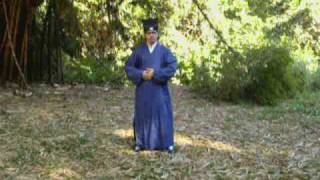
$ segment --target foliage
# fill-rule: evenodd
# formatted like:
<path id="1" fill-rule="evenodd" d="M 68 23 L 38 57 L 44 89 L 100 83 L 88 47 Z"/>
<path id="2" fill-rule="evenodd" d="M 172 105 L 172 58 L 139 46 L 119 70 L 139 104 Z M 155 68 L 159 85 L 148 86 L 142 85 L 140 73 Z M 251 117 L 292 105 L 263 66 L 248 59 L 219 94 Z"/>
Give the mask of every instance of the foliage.
<path id="1" fill-rule="evenodd" d="M 294 95 L 297 91 L 301 92 L 308 89 L 311 79 L 310 75 L 314 69 L 318 52 L 318 47 L 317 34 L 319 31 L 315 25 L 318 23 L 316 12 L 312 9 L 320 8 L 319 4 L 314 4 L 303 1 L 274 1 L 272 0 L 264 2 L 256 1 L 231 1 L 225 0 L 214 6 L 212 2 L 203 3 L 204 7 L 209 13 L 212 21 L 216 28 L 221 29 L 223 36 L 228 43 L 238 51 L 238 54 L 230 52 L 221 42 L 221 39 L 217 39 L 211 29 L 205 26 L 205 21 L 201 16 L 199 24 L 201 37 L 198 37 L 198 41 L 205 42 L 205 47 L 197 48 L 190 48 L 191 54 L 188 61 L 183 57 L 180 73 L 181 82 L 189 85 L 198 91 L 214 97 L 229 100 L 237 100 L 240 98 L 250 98 L 258 102 L 265 104 L 273 104 L 284 98 Z M 262 87 L 254 87 L 259 86 L 264 81 L 268 82 L 269 90 L 264 91 Z M 269 64 L 269 69 L 264 69 L 265 63 Z M 281 50 L 276 47 L 285 47 L 286 50 Z M 283 67 L 277 67 L 277 63 L 283 64 Z M 275 60 L 279 58 L 288 58 L 281 60 Z M 255 78 L 260 78 L 258 82 Z"/>
<path id="2" fill-rule="evenodd" d="M 301 61 L 295 61 L 292 67 L 293 78 L 294 78 L 297 84 L 296 83 L 296 87 L 297 91 L 302 92 L 310 90 L 311 82 L 312 81 L 311 72 L 308 70 L 307 65 L 305 62 Z"/>
<path id="3" fill-rule="evenodd" d="M 37 66 L 31 66 L 35 69 L 52 60 L 51 70 L 56 70 L 61 58 L 66 66 L 64 70 L 68 82 L 74 80 L 94 83 L 95 82 L 108 81 L 124 75 L 123 70 L 124 65 L 133 48 L 143 41 L 143 33 L 141 20 L 150 17 L 158 17 L 160 24 L 160 42 L 171 48 L 178 60 L 179 66 L 174 82 L 191 86 L 209 96 L 230 100 L 235 100 L 245 97 L 246 86 L 251 79 L 248 74 L 248 61 L 258 61 L 249 63 L 259 65 L 262 59 L 258 57 L 254 60 L 246 60 L 251 50 L 255 51 L 267 47 L 286 47 L 293 58 L 293 73 L 295 77 L 299 76 L 296 88 L 300 91 L 309 87 L 308 76 L 315 71 L 316 60 L 320 52 L 319 46 L 320 28 L 320 3 L 314 0 L 268 0 L 264 1 L 222 0 L 197 0 L 199 7 L 193 0 L 155 1 L 90 0 L 58 1 L 44 0 L 34 12 L 33 26 L 30 39 L 32 49 L 39 49 L 30 53 L 31 61 L 35 61 Z M 34 73 L 42 78 L 49 78 L 49 73 L 33 70 Z M 102 73 L 103 69 L 98 64 L 112 70 Z M 127 80 L 116 81 L 126 84 Z M 306 64 L 305 70 L 300 61 Z M 50 71 L 47 66 L 43 71 Z M 36 77 L 29 80 L 38 80 Z"/>
<path id="4" fill-rule="evenodd" d="M 214 77 L 213 79 L 214 74 L 211 74 L 215 72 L 214 70 L 213 72 L 211 68 L 205 63 L 208 61 L 203 61 L 200 65 L 196 65 L 193 61 L 192 67 L 193 65 L 193 74 L 192 79 L 191 79 L 189 84 L 193 89 L 197 91 L 201 94 L 205 94 L 210 96 L 214 96 L 213 92 L 217 91 L 216 90 L 216 82 Z"/>
<path id="5" fill-rule="evenodd" d="M 65 68 L 66 73 L 65 74 L 66 82 L 73 83 L 71 82 L 86 83 L 100 83 L 109 82 L 113 84 L 118 86 L 123 84 L 124 82 L 124 78 L 125 76 L 123 71 L 119 67 L 112 64 L 112 63 L 108 64 L 104 64 L 101 61 L 93 59 L 80 59 L 82 60 L 72 61 L 73 60 L 66 61 Z"/>
<path id="6" fill-rule="evenodd" d="M 262 48 L 248 50 L 245 54 L 245 59 L 241 59 L 240 57 L 236 57 L 232 54 L 225 54 L 220 58 L 224 60 L 220 64 L 216 64 L 208 59 L 204 59 L 200 65 L 193 64 L 193 75 L 189 83 L 189 85 L 199 92 L 205 93 L 212 97 L 220 99 L 236 101 L 242 98 L 248 98 L 260 104 L 274 104 L 285 98 L 293 96 L 298 91 L 302 92 L 307 87 L 308 83 L 307 75 L 308 71 L 303 63 L 298 62 L 294 63 L 294 59 L 290 55 L 288 50 L 284 48 L 279 48 L 271 46 L 261 47 Z"/>
<path id="7" fill-rule="evenodd" d="M 320 68 L 318 68 L 312 75 L 311 88 L 312 90 L 319 91 L 320 89 Z"/>
<path id="8" fill-rule="evenodd" d="M 297 79 L 293 76 L 292 69 L 293 62 L 294 62 L 287 49 L 282 48 L 268 47 L 262 47 L 262 48 L 254 50 L 249 51 L 247 55 L 248 67 L 248 78 L 250 79 L 245 89 L 247 96 L 252 99 L 259 103 L 264 104 L 275 104 L 280 100 L 291 96 L 295 93 L 298 83 Z M 298 73 L 297 76 L 301 76 Z"/>

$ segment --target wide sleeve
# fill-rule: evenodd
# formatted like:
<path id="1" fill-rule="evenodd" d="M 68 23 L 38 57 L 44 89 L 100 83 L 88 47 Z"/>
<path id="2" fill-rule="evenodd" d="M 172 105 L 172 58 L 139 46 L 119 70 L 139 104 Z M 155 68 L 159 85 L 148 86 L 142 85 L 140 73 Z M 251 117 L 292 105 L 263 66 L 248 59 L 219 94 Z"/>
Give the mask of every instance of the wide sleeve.
<path id="1" fill-rule="evenodd" d="M 143 72 L 142 70 L 137 68 L 138 60 L 138 58 L 136 50 L 135 50 L 131 55 L 128 60 L 125 66 L 125 71 L 129 80 L 130 80 L 137 85 L 138 85 L 143 81 L 142 76 L 143 78 Z"/>
<path id="2" fill-rule="evenodd" d="M 173 77 L 176 71 L 177 65 L 177 61 L 175 57 L 169 49 L 166 49 L 166 51 L 164 57 L 165 65 L 163 68 L 157 69 L 154 71 L 153 80 L 156 82 L 161 83 L 165 83 L 172 77 Z"/>

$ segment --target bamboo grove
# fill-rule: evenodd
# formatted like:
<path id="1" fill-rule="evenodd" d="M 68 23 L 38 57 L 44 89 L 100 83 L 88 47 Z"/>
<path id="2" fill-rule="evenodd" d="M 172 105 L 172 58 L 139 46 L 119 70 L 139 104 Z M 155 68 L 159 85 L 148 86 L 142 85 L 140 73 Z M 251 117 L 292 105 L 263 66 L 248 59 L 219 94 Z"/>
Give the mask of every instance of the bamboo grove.
<path id="1" fill-rule="evenodd" d="M 80 24 L 79 20 L 78 11 L 75 7 L 75 0 L 1 0 L 0 23 L 1 27 L 0 32 L 1 43 L 0 50 L 0 76 L 1 84 L 8 82 L 18 82 L 26 87 L 27 82 L 42 81 L 50 83 L 58 82 L 59 83 L 64 82 L 64 65 L 63 58 L 65 54 L 69 57 L 74 57 L 80 54 L 80 46 L 91 48 L 89 43 L 81 44 L 80 40 L 85 32 L 82 28 L 89 29 L 88 24 Z M 103 9 L 98 7 L 103 15 L 107 14 L 108 20 L 107 24 L 94 24 L 95 20 L 89 21 L 93 29 L 96 25 L 108 28 L 103 32 L 99 32 L 101 42 L 95 43 L 91 54 L 96 54 L 94 49 L 100 52 L 105 52 L 109 55 L 108 59 L 112 58 L 111 53 L 113 48 L 117 47 L 115 34 L 119 35 L 122 39 L 129 39 L 124 32 L 124 28 L 119 19 L 117 5 L 123 3 L 123 1 L 103 1 Z M 83 3 L 88 3 L 84 0 Z M 102 40 L 101 36 L 105 37 Z"/>
<path id="2" fill-rule="evenodd" d="M 63 30 L 68 28 L 70 32 L 70 27 L 63 27 L 71 25 L 71 33 L 80 26 L 72 26 L 72 21 L 76 22 L 76 12 L 73 13 L 74 16 L 70 19 L 66 19 L 65 12 L 74 10 L 74 1 L 52 0 L 27 0 L 23 1 L 19 0 L 6 0 L 1 1 L 0 18 L 1 27 L 0 35 L 1 39 L 0 54 L 0 85 L 9 81 L 18 82 L 25 86 L 27 85 L 27 81 L 45 81 L 49 83 L 64 81 L 63 63 L 62 56 L 62 50 L 72 56 L 76 54 L 76 48 L 69 49 L 67 43 L 73 44 L 73 42 L 65 42 L 66 34 Z M 119 9 L 116 8 L 124 1 L 119 1 L 117 6 L 117 1 L 107 1 L 104 2 L 109 24 L 106 26 L 111 26 L 107 32 L 106 42 L 102 41 L 103 43 L 107 44 L 109 53 L 117 45 L 114 35 L 118 31 L 123 40 L 128 40 L 128 36 L 124 31 L 123 23 L 119 19 Z M 214 27 L 201 7 L 198 0 L 193 1 L 197 7 L 220 39 L 223 44 L 234 53 L 239 53 L 228 45 L 219 31 Z M 146 9 L 152 8 L 152 3 L 137 2 L 132 2 L 132 5 L 136 5 L 145 6 Z M 42 12 L 38 10 L 41 5 L 46 8 Z M 99 42 L 93 47 L 99 49 Z M 80 37 L 80 32 L 75 33 Z M 100 51 L 104 51 L 103 47 Z"/>
<path id="3" fill-rule="evenodd" d="M 9 1 L 2 1 L 1 4 L 2 10 L 0 11 L 1 15 L 1 19 L 0 20 L 1 26 L 0 37 L 2 37 L 0 52 L 1 83 L 3 84 L 7 81 L 12 81 L 22 83 L 25 87 L 27 84 L 27 80 L 45 80 L 52 83 L 55 78 L 58 81 L 63 81 L 62 63 L 61 56 L 61 50 L 59 42 L 59 20 L 56 15 L 57 11 L 57 1 L 49 1 L 48 4 L 46 14 L 43 20 L 43 27 L 40 32 L 35 21 L 35 10 L 43 2 L 34 0 L 28 0 L 24 1 L 18 0 L 11 0 Z M 30 35 L 37 33 L 42 35 L 39 37 Z"/>
<path id="4" fill-rule="evenodd" d="M 1 1 L 0 19 L 0 23 L 1 27 L 0 32 L 1 41 L 0 48 L 0 60 L 1 84 L 8 80 L 11 81 L 20 78 L 23 82 L 26 86 L 26 81 L 24 75 L 25 72 L 27 72 L 29 45 L 29 39 L 30 25 L 32 17 L 32 10 L 35 6 L 34 1 L 24 1 L 15 0 L 11 1 Z"/>

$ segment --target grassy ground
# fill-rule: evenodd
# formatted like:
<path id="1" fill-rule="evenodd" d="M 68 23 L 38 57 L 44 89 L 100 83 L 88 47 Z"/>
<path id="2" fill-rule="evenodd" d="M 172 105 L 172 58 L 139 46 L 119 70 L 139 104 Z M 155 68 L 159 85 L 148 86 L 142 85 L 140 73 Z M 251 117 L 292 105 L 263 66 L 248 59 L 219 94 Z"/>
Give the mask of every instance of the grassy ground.
<path id="1" fill-rule="evenodd" d="M 134 89 L 130 88 L 120 89 L 111 89 L 106 87 L 88 86 L 62 86 L 51 88 L 44 85 L 34 85 L 32 89 L 32 96 L 18 92 L 14 93 L 12 88 L 0 89 L 0 179 L 291 179 L 320 179 L 320 93 L 305 94 L 274 107 L 261 107 L 254 105 L 243 104 L 237 105 L 225 103 L 211 102 L 192 93 L 183 87 L 172 87 L 174 102 L 176 153 L 171 155 L 163 152 L 148 152 L 136 153 L 132 151 L 132 122 Z"/>

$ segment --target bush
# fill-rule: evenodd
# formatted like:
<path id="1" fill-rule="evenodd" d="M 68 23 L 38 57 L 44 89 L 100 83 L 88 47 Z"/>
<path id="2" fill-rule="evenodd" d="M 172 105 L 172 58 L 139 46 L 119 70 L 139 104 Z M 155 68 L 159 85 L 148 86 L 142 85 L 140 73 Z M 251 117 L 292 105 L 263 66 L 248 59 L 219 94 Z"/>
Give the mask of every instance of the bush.
<path id="1" fill-rule="evenodd" d="M 199 93 L 212 97 L 225 100 L 236 101 L 243 99 L 249 99 L 264 105 L 273 105 L 286 98 L 291 97 L 298 92 L 302 92 L 308 88 L 310 84 L 310 74 L 304 62 L 300 61 L 294 61 L 289 52 L 286 48 L 271 46 L 264 46 L 259 48 L 245 50 L 243 58 L 228 51 L 222 52 L 224 54 L 218 54 L 212 53 L 209 58 L 203 58 L 200 64 L 197 64 L 195 58 L 190 61 L 194 63 L 188 64 L 188 71 L 181 71 L 184 72 L 189 72 L 183 74 L 184 82 L 188 82 L 191 87 Z M 320 73 L 318 73 L 319 80 L 314 82 L 319 82 L 319 89 L 320 87 Z"/>
<path id="2" fill-rule="evenodd" d="M 320 68 L 318 68 L 312 75 L 311 85 L 311 89 L 315 91 L 316 91 L 320 90 Z"/>
<path id="3" fill-rule="evenodd" d="M 249 51 L 246 56 L 248 65 L 248 77 L 249 81 L 245 89 L 246 96 L 261 104 L 271 105 L 275 104 L 280 100 L 288 97 L 294 95 L 300 82 L 294 76 L 292 72 L 292 68 L 294 60 L 291 58 L 288 50 L 284 48 L 273 47 L 264 47 L 257 49 Z"/>
<path id="4" fill-rule="evenodd" d="M 305 62 L 298 60 L 294 62 L 292 69 L 293 76 L 296 82 L 296 90 L 302 93 L 304 91 L 310 89 L 311 77 L 310 71 L 307 68 L 307 66 Z"/>
<path id="5" fill-rule="evenodd" d="M 242 96 L 244 88 L 247 82 L 245 75 L 246 71 L 242 57 L 239 56 L 235 54 L 226 53 L 221 57 L 222 61 L 221 66 L 218 70 L 220 75 L 217 85 L 216 97 L 220 99 L 231 101 L 238 101 Z"/>
<path id="6" fill-rule="evenodd" d="M 235 101 L 240 100 L 243 89 L 245 80 L 243 75 L 244 69 L 241 64 L 240 58 L 232 54 L 228 53 L 222 54 L 213 54 L 208 58 L 203 58 L 200 65 L 195 63 L 195 60 L 190 60 L 193 62 L 191 66 L 192 70 L 192 75 L 188 83 L 194 90 L 201 94 L 219 99 L 231 101 Z M 217 57 L 221 57 L 218 60 Z"/>
<path id="7" fill-rule="evenodd" d="M 192 65 L 193 69 L 192 70 L 193 74 L 191 80 L 189 81 L 189 85 L 190 85 L 192 89 L 203 95 L 204 94 L 213 97 L 215 96 L 216 88 L 217 85 L 216 80 L 211 73 L 213 72 L 210 68 L 208 61 L 204 60 L 200 65 L 197 65 L 197 64 L 193 62 Z"/>
<path id="8" fill-rule="evenodd" d="M 125 77 L 124 70 L 116 65 L 117 64 L 113 63 L 108 64 L 104 62 L 94 59 L 85 59 L 87 58 L 76 61 L 72 61 L 70 60 L 66 61 L 65 66 L 65 81 L 68 82 L 92 83 L 100 83 L 109 82 L 115 85 L 121 85 L 124 83 Z"/>

